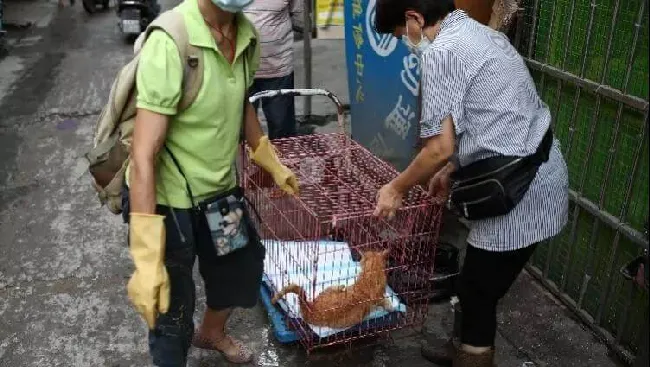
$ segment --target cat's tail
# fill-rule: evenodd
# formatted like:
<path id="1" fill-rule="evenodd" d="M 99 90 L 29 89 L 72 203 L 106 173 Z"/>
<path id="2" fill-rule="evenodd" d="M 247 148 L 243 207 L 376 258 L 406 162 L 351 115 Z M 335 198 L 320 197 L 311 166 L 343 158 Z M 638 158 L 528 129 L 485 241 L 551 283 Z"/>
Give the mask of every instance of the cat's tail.
<path id="1" fill-rule="evenodd" d="M 300 304 L 304 305 L 308 303 L 306 294 L 305 290 L 301 286 L 294 284 L 290 284 L 284 288 L 274 296 L 272 300 L 272 304 L 276 304 L 278 300 L 284 297 L 288 294 L 292 293 L 298 295 Z"/>

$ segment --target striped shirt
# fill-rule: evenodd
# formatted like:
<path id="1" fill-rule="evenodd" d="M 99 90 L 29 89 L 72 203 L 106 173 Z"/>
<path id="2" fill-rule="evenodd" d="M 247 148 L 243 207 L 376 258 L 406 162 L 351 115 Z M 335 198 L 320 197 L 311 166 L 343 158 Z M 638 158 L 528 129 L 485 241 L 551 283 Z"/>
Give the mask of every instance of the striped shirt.
<path id="1" fill-rule="evenodd" d="M 293 50 L 294 37 L 292 26 L 303 28 L 303 0 L 255 0 L 252 4 L 243 11 L 260 33 L 261 43 L 261 55 L 259 68 L 256 75 L 257 78 L 274 78 L 287 76 L 293 72 Z"/>
<path id="2" fill-rule="evenodd" d="M 422 104 L 420 134 L 424 139 L 441 133 L 443 119 L 452 116 L 457 139 L 456 153 L 461 167 L 482 159 L 499 155 L 528 156 L 535 152 L 551 123 L 550 109 L 538 96 L 534 82 L 522 58 L 504 35 L 476 22 L 460 10 L 455 10 L 442 21 L 439 34 L 422 55 Z M 558 141 L 554 139 L 549 160 L 541 166 L 527 193 L 516 207 L 507 215 L 471 222 L 468 243 L 477 248 L 492 251 L 508 251 L 523 248 L 558 234 L 566 224 L 568 217 L 568 172 Z"/>

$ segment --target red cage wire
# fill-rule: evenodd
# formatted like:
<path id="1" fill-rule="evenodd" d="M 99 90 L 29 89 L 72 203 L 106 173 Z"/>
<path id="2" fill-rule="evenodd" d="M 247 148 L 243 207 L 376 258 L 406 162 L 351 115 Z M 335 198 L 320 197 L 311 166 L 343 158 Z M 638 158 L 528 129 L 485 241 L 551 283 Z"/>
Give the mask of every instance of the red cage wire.
<path id="1" fill-rule="evenodd" d="M 392 220 L 379 219 L 372 216 L 378 190 L 398 174 L 394 168 L 351 139 L 344 133 L 342 108 L 337 98 L 329 92 L 322 90 L 285 90 L 261 92 L 251 98 L 258 99 L 282 95 L 323 95 L 332 99 L 338 108 L 341 132 L 333 134 L 311 135 L 275 140 L 274 144 L 283 163 L 296 174 L 300 183 L 300 195 L 296 197 L 282 194 L 274 185 L 271 177 L 256 166 L 248 163 L 247 150 L 242 150 L 240 180 L 250 204 L 260 216 L 251 215 L 267 249 L 265 264 L 265 285 L 272 295 L 291 282 L 301 284 L 307 292 L 308 299 L 314 299 L 322 289 L 331 285 L 350 284 L 355 281 L 360 254 L 365 251 L 390 249 L 387 267 L 388 286 L 386 295 L 395 308 L 390 312 L 380 312 L 354 327 L 344 330 L 314 327 L 303 322 L 296 302 L 284 301 L 278 305 L 284 313 L 290 327 L 298 333 L 301 343 L 308 351 L 325 346 L 340 344 L 410 326 L 419 326 L 425 321 L 434 268 L 434 259 L 442 211 L 442 207 L 428 199 L 423 189 L 417 188 L 410 190 L 403 200 L 403 207 Z"/>

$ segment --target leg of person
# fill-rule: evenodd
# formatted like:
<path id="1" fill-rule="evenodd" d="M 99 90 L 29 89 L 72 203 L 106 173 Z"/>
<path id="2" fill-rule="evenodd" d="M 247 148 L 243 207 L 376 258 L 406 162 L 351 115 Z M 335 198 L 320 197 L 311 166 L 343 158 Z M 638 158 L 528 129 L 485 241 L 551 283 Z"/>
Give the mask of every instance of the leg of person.
<path id="1" fill-rule="evenodd" d="M 453 304 L 454 312 L 454 329 L 451 337 L 447 341 L 440 340 L 432 344 L 427 343 L 423 343 L 421 349 L 421 354 L 424 359 L 437 365 L 443 367 L 452 367 L 453 360 L 460 345 L 460 337 L 459 339 L 460 329 L 459 325 L 462 323 L 462 315 L 459 304 Z"/>
<path id="2" fill-rule="evenodd" d="M 249 363 L 254 357 L 253 353 L 241 342 L 229 336 L 226 331 L 226 323 L 231 312 L 235 307 L 252 308 L 257 304 L 261 283 L 265 251 L 259 240 L 251 241 L 247 247 L 224 256 L 217 256 L 207 224 L 197 225 L 198 251 L 200 272 L 204 280 L 207 302 L 207 308 L 201 324 L 193 341 L 194 347 L 220 351 L 229 362 L 238 364 Z"/>
<path id="3" fill-rule="evenodd" d="M 496 308 L 500 300 L 510 288 L 536 248 L 535 244 L 519 250 L 504 252 L 493 252 L 479 249 L 469 245 L 460 279 L 459 295 L 462 313 L 461 338 L 462 345 L 457 352 L 453 363 L 453 367 L 472 366 L 493 366 L 494 350 L 494 343 L 497 325 L 496 318 Z"/>
<path id="4" fill-rule="evenodd" d="M 168 313 L 157 316 L 156 325 L 149 333 L 149 346 L 154 365 L 160 367 L 181 367 L 186 365 L 188 351 L 190 347 L 194 329 L 193 320 L 193 314 L 195 307 L 195 287 L 192 276 L 192 270 L 196 255 L 190 212 L 182 210 L 172 210 L 158 205 L 157 213 L 165 216 L 166 245 L 165 250 L 165 264 L 170 283 L 170 303 Z M 129 213 L 130 209 L 128 188 L 125 184 L 122 189 L 122 213 L 125 224 L 129 222 Z"/>
<path id="5" fill-rule="evenodd" d="M 269 138 L 272 139 L 291 137 L 296 135 L 295 103 L 293 96 L 279 96 L 265 101 L 262 105 L 265 116 L 268 124 Z M 282 77 L 265 79 L 265 85 L 267 89 L 294 89 L 294 72 L 286 76 Z"/>
<path id="6" fill-rule="evenodd" d="M 195 286 L 192 276 L 192 270 L 196 255 L 190 213 L 185 210 L 176 210 L 172 212 L 169 208 L 159 207 L 157 211 L 161 215 L 165 215 L 166 238 L 165 257 L 165 264 L 169 276 L 171 292 L 169 312 L 158 316 L 155 327 L 149 334 L 149 345 L 154 365 L 161 367 L 185 367 L 194 329 L 193 320 L 193 314 L 195 307 Z M 182 230 L 182 236 L 178 232 Z"/>

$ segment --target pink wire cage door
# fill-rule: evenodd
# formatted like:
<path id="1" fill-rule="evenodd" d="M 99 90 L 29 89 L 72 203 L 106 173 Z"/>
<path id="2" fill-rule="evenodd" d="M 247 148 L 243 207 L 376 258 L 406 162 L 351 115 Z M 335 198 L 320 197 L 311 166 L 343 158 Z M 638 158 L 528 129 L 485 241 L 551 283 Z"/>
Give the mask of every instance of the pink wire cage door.
<path id="1" fill-rule="evenodd" d="M 392 306 L 387 310 L 378 308 L 353 327 L 339 328 L 309 324 L 302 319 L 299 298 L 291 293 L 275 305 L 284 313 L 288 325 L 299 335 L 301 344 L 309 351 L 321 347 L 345 343 L 407 327 L 419 326 L 425 321 L 434 268 L 435 249 L 438 238 L 442 207 L 429 199 L 422 188 L 414 188 L 404 197 L 403 207 L 391 221 L 372 217 L 378 190 L 399 174 L 394 168 L 351 139 L 345 131 L 343 108 L 338 98 L 329 91 L 319 89 L 267 90 L 250 97 L 251 102 L 280 95 L 299 96 L 324 96 L 329 98 L 337 107 L 339 133 L 319 134 L 273 140 L 280 160 L 297 175 L 300 185 L 299 196 L 283 195 L 267 173 L 248 161 L 248 149 L 242 149 L 239 174 L 249 202 L 259 215 L 252 217 L 267 250 L 265 259 L 264 284 L 272 295 L 289 284 L 298 284 L 305 290 L 307 299 L 312 300 L 325 289 L 331 286 L 350 286 L 356 281 L 360 270 L 360 256 L 368 251 L 389 250 L 386 268 L 387 282 L 385 297 Z M 364 302 L 378 302 L 370 299 Z"/>

